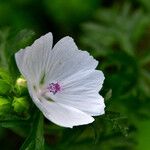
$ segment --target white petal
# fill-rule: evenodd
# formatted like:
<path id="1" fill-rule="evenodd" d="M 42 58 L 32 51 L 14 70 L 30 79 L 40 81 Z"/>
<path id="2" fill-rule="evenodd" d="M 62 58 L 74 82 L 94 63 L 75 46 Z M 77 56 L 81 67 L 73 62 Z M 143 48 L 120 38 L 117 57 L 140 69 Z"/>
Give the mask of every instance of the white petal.
<path id="1" fill-rule="evenodd" d="M 32 86 L 28 84 L 28 87 L 30 95 L 32 98 L 32 99 L 36 105 L 42 112 L 47 119 L 60 126 L 64 127 L 68 127 L 73 128 L 71 127 L 81 125 L 88 124 L 94 121 L 94 118 L 87 114 L 75 108 L 62 104 L 54 102 L 50 102 L 43 98 L 42 97 L 38 98 L 36 93 L 32 87 Z"/>
<path id="2" fill-rule="evenodd" d="M 39 84 L 36 82 L 39 82 L 42 77 L 43 75 L 44 77 L 45 69 L 46 65 L 48 60 L 51 55 L 52 43 L 53 42 L 52 35 L 53 34 L 49 33 L 45 35 L 36 40 L 32 45 L 27 47 L 24 49 L 22 49 L 18 52 L 15 55 L 17 65 L 20 71 L 25 78 L 33 84 Z"/>
<path id="3" fill-rule="evenodd" d="M 72 128 L 74 126 L 83 125 L 88 124 L 94 121 L 94 118 L 87 114 L 79 110 L 69 106 L 62 104 L 54 102 L 42 101 L 44 106 L 43 113 L 47 119 L 48 119 L 54 123 L 60 126 L 64 127 L 68 127 Z"/>
<path id="4" fill-rule="evenodd" d="M 61 92 L 59 92 L 54 95 L 52 93 L 48 92 L 45 96 L 49 97 L 55 101 L 78 109 L 87 113 L 90 115 L 95 116 L 104 114 L 104 110 L 105 106 L 103 97 L 98 94 L 100 93 L 98 93 L 102 86 L 104 80 L 104 76 L 102 72 L 97 70 L 90 70 L 86 71 L 81 71 L 65 79 L 64 81 L 60 82 L 60 84 L 62 88 Z"/>
<path id="5" fill-rule="evenodd" d="M 46 75 L 46 81 L 49 82 L 62 80 L 79 71 L 84 70 L 94 70 L 96 67 L 98 63 L 92 56 L 90 56 L 88 52 L 79 50 L 78 49 L 72 38 L 68 37 L 61 39 L 54 47 L 52 51 L 53 51 L 53 56 L 49 63 L 49 68 L 47 68 L 48 71 Z"/>

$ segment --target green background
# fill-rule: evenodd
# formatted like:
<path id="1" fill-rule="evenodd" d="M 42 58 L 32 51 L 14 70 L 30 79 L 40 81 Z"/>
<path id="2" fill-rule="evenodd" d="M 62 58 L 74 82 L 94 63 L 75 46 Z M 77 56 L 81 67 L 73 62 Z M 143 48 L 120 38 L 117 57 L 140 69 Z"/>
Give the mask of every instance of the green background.
<path id="1" fill-rule="evenodd" d="M 41 0 L 0 0 L 0 127 L 0 149 L 5 150 L 42 150 L 46 149 L 53 150 L 126 150 L 150 150 L 150 0 Z M 42 115 L 34 105 L 25 86 L 15 84 L 20 74 L 16 66 L 14 58 L 14 53 L 23 48 L 31 44 L 34 40 L 48 32 L 52 32 L 54 37 L 54 43 L 64 36 L 68 35 L 74 38 L 79 48 L 87 51 L 99 61 L 98 69 L 103 71 L 106 79 L 101 93 L 105 98 L 106 108 L 106 114 L 102 116 L 96 117 L 96 121 L 92 124 L 85 126 L 81 126 L 70 129 L 61 128 L 44 119 Z"/>

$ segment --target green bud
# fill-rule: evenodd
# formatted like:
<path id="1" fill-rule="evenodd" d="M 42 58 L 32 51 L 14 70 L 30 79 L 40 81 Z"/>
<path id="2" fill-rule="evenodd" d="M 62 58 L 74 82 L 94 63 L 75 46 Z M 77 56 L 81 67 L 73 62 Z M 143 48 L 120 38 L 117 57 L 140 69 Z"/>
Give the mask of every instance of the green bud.
<path id="1" fill-rule="evenodd" d="M 29 104 L 28 100 L 24 97 L 16 98 L 15 96 L 12 104 L 12 105 L 14 109 L 15 112 L 19 113 L 23 113 L 27 112 L 29 108 Z"/>
<path id="2" fill-rule="evenodd" d="M 16 83 L 18 86 L 25 87 L 27 86 L 27 83 L 25 79 L 21 77 L 17 79 Z"/>
<path id="3" fill-rule="evenodd" d="M 3 97 L 0 97 L 0 115 L 3 114 L 4 114 L 10 111 L 11 106 L 11 102 L 7 99 Z"/>
<path id="4" fill-rule="evenodd" d="M 1 79 L 0 80 L 0 95 L 9 94 L 7 93 L 11 90 L 11 86 L 5 81 Z"/>
<path id="5" fill-rule="evenodd" d="M 16 80 L 16 85 L 15 86 L 17 90 L 20 94 L 26 94 L 27 92 L 27 83 L 25 79 L 21 77 Z"/>

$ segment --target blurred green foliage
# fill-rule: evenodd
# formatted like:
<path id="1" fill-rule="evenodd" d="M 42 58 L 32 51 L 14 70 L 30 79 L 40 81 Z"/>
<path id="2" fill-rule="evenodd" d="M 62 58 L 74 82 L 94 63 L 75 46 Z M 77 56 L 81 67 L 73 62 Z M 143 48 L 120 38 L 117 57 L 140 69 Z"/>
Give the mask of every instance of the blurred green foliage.
<path id="1" fill-rule="evenodd" d="M 50 149 L 55 150 L 99 150 L 145 150 L 149 149 L 150 131 L 149 125 L 150 113 L 150 25 L 150 0 L 138 0 L 134 1 L 124 0 L 120 1 L 114 0 L 87 0 L 86 2 L 82 0 L 31 0 L 5 0 L 1 0 L 0 4 L 0 91 L 0 141 L 1 149 L 6 150 L 14 149 L 29 150 L 46 150 Z M 49 31 L 52 31 L 56 40 L 62 36 L 67 34 L 77 38 L 77 43 L 80 44 L 80 48 L 88 50 L 100 63 L 98 68 L 104 72 L 106 78 L 104 86 L 101 94 L 105 97 L 106 109 L 106 114 L 102 116 L 96 117 L 96 121 L 92 124 L 84 126 L 75 127 L 72 129 L 68 129 L 57 126 L 45 119 L 33 103 L 27 91 L 26 86 L 18 84 L 18 78 L 20 78 L 20 74 L 16 66 L 14 58 L 14 53 L 20 49 L 30 45 L 36 37 Z"/>
<path id="2" fill-rule="evenodd" d="M 89 18 L 90 18 L 95 9 L 98 8 L 100 1 L 98 0 L 90 1 L 92 0 L 86 0 L 86 3 L 85 0 L 50 0 L 52 1 L 47 0 L 43 1 L 45 2 L 46 10 L 49 16 L 52 17 L 55 22 L 56 22 L 56 26 L 59 26 L 62 30 L 71 31 L 75 28 L 77 31 L 77 27 L 80 22 L 84 21 Z"/>
<path id="3" fill-rule="evenodd" d="M 100 65 L 105 72 L 106 78 L 105 82 L 106 86 L 112 88 L 113 94 L 113 98 L 112 103 L 115 103 L 115 108 L 119 109 L 123 109 L 129 113 L 129 111 L 139 117 L 141 116 L 150 117 L 149 113 L 150 103 L 149 101 L 150 97 L 150 71 L 149 67 L 150 61 L 150 44 L 143 45 L 145 41 L 150 35 L 147 34 L 149 28 L 150 22 L 149 15 L 141 11 L 143 10 L 135 10 L 131 15 L 131 9 L 130 4 L 126 3 L 126 4 L 120 7 L 115 6 L 112 8 L 102 9 L 96 13 L 95 22 L 90 22 L 83 25 L 84 32 L 81 38 L 81 43 L 88 49 L 94 49 L 94 56 L 98 57 L 99 61 L 104 60 Z M 133 107 L 135 109 L 133 112 Z"/>

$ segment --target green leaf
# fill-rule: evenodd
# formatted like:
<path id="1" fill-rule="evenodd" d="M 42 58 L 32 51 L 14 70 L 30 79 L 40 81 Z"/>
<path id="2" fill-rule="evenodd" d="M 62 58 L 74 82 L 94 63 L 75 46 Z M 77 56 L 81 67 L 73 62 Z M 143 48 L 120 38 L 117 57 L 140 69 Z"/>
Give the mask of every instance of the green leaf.
<path id="1" fill-rule="evenodd" d="M 9 84 L 11 84 L 12 83 L 12 79 L 10 73 L 5 69 L 4 68 L 0 68 L 0 79 L 6 80 L 5 81 Z"/>
<path id="2" fill-rule="evenodd" d="M 10 128 L 16 128 L 18 126 L 29 125 L 29 122 L 30 124 L 32 117 L 31 119 L 29 115 L 27 116 L 28 115 L 24 116 L 20 116 L 13 114 L 14 113 L 10 111 L 4 114 L 1 113 L 0 118 L 0 125 L 1 127 Z"/>
<path id="3" fill-rule="evenodd" d="M 8 67 L 7 61 L 7 57 L 5 57 L 5 51 L 7 39 L 9 32 L 9 31 L 7 28 L 2 31 L 0 29 L 0 65 L 4 67 Z"/>
<path id="4" fill-rule="evenodd" d="M 43 116 L 42 114 L 38 109 L 35 113 L 34 120 L 33 118 L 33 123 L 31 129 L 31 131 L 29 135 L 25 141 L 20 149 L 21 150 L 44 150 L 44 144 L 43 129 Z"/>
<path id="5" fill-rule="evenodd" d="M 0 115 L 5 114 L 7 114 L 10 110 L 11 104 L 9 100 L 3 97 L 0 97 Z"/>
<path id="6" fill-rule="evenodd" d="M 5 82 L 5 81 L 0 79 L 0 94 L 2 95 L 6 94 L 7 95 L 11 90 L 11 86 Z"/>

